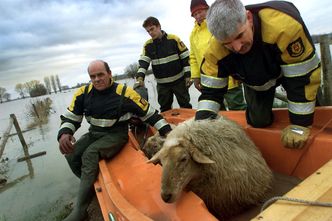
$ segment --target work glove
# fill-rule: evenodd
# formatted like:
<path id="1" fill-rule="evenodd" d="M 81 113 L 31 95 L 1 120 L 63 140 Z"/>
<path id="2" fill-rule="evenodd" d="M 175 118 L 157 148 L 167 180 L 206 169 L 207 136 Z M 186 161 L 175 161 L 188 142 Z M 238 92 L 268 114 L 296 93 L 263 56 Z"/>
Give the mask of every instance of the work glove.
<path id="1" fill-rule="evenodd" d="M 186 87 L 189 88 L 191 86 L 193 82 L 190 77 L 186 77 L 185 80 Z"/>
<path id="2" fill-rule="evenodd" d="M 136 81 L 134 85 L 134 89 L 136 85 L 137 88 L 138 87 L 144 87 L 145 85 L 144 86 L 144 81 L 143 77 L 138 77 L 137 76 Z"/>
<path id="3" fill-rule="evenodd" d="M 288 126 L 282 130 L 281 136 L 281 140 L 284 146 L 288 148 L 292 148 L 297 149 L 303 148 L 310 134 L 310 128 L 297 125 L 290 125 Z"/>

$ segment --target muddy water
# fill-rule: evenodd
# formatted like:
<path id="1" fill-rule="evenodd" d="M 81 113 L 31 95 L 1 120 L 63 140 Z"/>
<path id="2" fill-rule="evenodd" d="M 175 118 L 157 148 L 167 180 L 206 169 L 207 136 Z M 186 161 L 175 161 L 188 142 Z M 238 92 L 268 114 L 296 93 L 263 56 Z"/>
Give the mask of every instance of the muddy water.
<path id="1" fill-rule="evenodd" d="M 9 137 L 2 158 L 9 158 L 5 165 L 8 167 L 7 182 L 6 186 L 0 186 L 0 221 L 44 221 L 61 220 L 59 216 L 63 211 L 65 207 L 75 196 L 79 180 L 71 173 L 66 161 L 59 151 L 56 137 L 60 121 L 59 117 L 70 103 L 74 90 L 68 92 L 54 94 L 37 98 L 37 99 L 43 99 L 49 97 L 53 100 L 52 109 L 48 124 L 42 126 L 33 130 L 27 131 L 23 135 L 29 148 L 29 154 L 37 153 L 42 151 L 46 151 L 46 155 L 34 158 L 30 161 L 17 162 L 17 159 L 24 156 L 22 147 L 17 135 Z M 27 115 L 26 111 L 29 104 L 36 98 L 32 99 L 29 98 L 0 104 L 0 137 L 8 127 L 10 114 L 15 114 L 22 130 L 25 130 L 31 119 Z M 149 101 L 157 110 L 158 108 L 155 84 L 151 76 L 146 79 L 146 85 L 149 91 Z M 193 107 L 197 109 L 197 99 L 199 94 L 196 89 L 192 86 L 190 90 Z M 76 139 L 85 132 L 87 131 L 88 125 L 84 122 L 75 135 Z M 121 82 L 133 86 L 133 80 L 127 80 Z M 13 127 L 10 133 L 16 133 L 15 128 Z M 178 103 L 174 102 L 174 107 L 178 107 Z"/>

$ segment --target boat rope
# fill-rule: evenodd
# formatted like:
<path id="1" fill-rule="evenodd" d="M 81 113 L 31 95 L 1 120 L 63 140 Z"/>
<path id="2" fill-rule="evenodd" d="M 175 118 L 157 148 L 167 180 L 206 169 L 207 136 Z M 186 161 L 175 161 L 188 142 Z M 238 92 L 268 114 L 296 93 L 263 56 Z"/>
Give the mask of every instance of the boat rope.
<path id="1" fill-rule="evenodd" d="M 278 200 L 283 200 L 288 201 L 305 204 L 307 205 L 316 206 L 328 207 L 332 207 L 332 202 L 328 202 L 312 201 L 295 198 L 286 197 L 282 196 L 275 196 L 277 197 L 273 197 L 265 202 L 261 208 L 261 212 L 266 209 L 269 205 Z"/>

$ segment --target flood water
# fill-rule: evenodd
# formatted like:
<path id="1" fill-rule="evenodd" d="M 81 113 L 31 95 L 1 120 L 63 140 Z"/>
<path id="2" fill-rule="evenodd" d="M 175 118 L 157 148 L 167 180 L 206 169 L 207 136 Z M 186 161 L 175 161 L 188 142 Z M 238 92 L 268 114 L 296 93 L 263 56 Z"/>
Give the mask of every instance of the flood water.
<path id="1" fill-rule="evenodd" d="M 28 105 L 34 100 L 48 97 L 52 99 L 52 110 L 47 124 L 32 130 L 22 133 L 29 148 L 29 155 L 34 154 L 45 150 L 47 154 L 34 158 L 29 161 L 17 162 L 17 159 L 24 156 L 23 148 L 17 135 L 13 135 L 8 140 L 2 158 L 8 158 L 7 186 L 0 187 L 0 221 L 54 221 L 59 220 L 58 215 L 64 208 L 76 195 L 79 179 L 73 175 L 65 159 L 58 149 L 58 143 L 56 138 L 60 123 L 60 116 L 71 101 L 73 94 L 75 90 L 34 98 L 29 98 L 0 104 L 0 138 L 8 127 L 10 114 L 15 114 L 22 131 L 25 130 L 31 120 L 26 113 Z M 153 77 L 149 76 L 146 80 L 146 85 L 149 92 L 149 100 L 152 106 L 159 109 L 157 102 L 155 83 Z M 193 85 L 190 89 L 192 107 L 197 109 L 197 99 L 199 94 Z M 77 140 L 81 135 L 87 131 L 88 125 L 84 120 L 81 128 L 74 134 Z M 134 80 L 125 80 L 120 82 L 132 86 Z M 12 127 L 11 134 L 16 133 L 15 127 Z M 174 107 L 178 107 L 178 103 L 174 102 Z"/>

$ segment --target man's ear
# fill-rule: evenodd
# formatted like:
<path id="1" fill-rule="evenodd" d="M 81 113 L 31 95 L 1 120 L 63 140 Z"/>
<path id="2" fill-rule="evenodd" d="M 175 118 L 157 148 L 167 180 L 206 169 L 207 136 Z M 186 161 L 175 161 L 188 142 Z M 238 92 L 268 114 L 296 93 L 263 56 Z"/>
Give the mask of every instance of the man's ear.
<path id="1" fill-rule="evenodd" d="M 252 26 L 253 24 L 253 17 L 252 13 L 248 10 L 246 12 L 247 19 Z"/>

